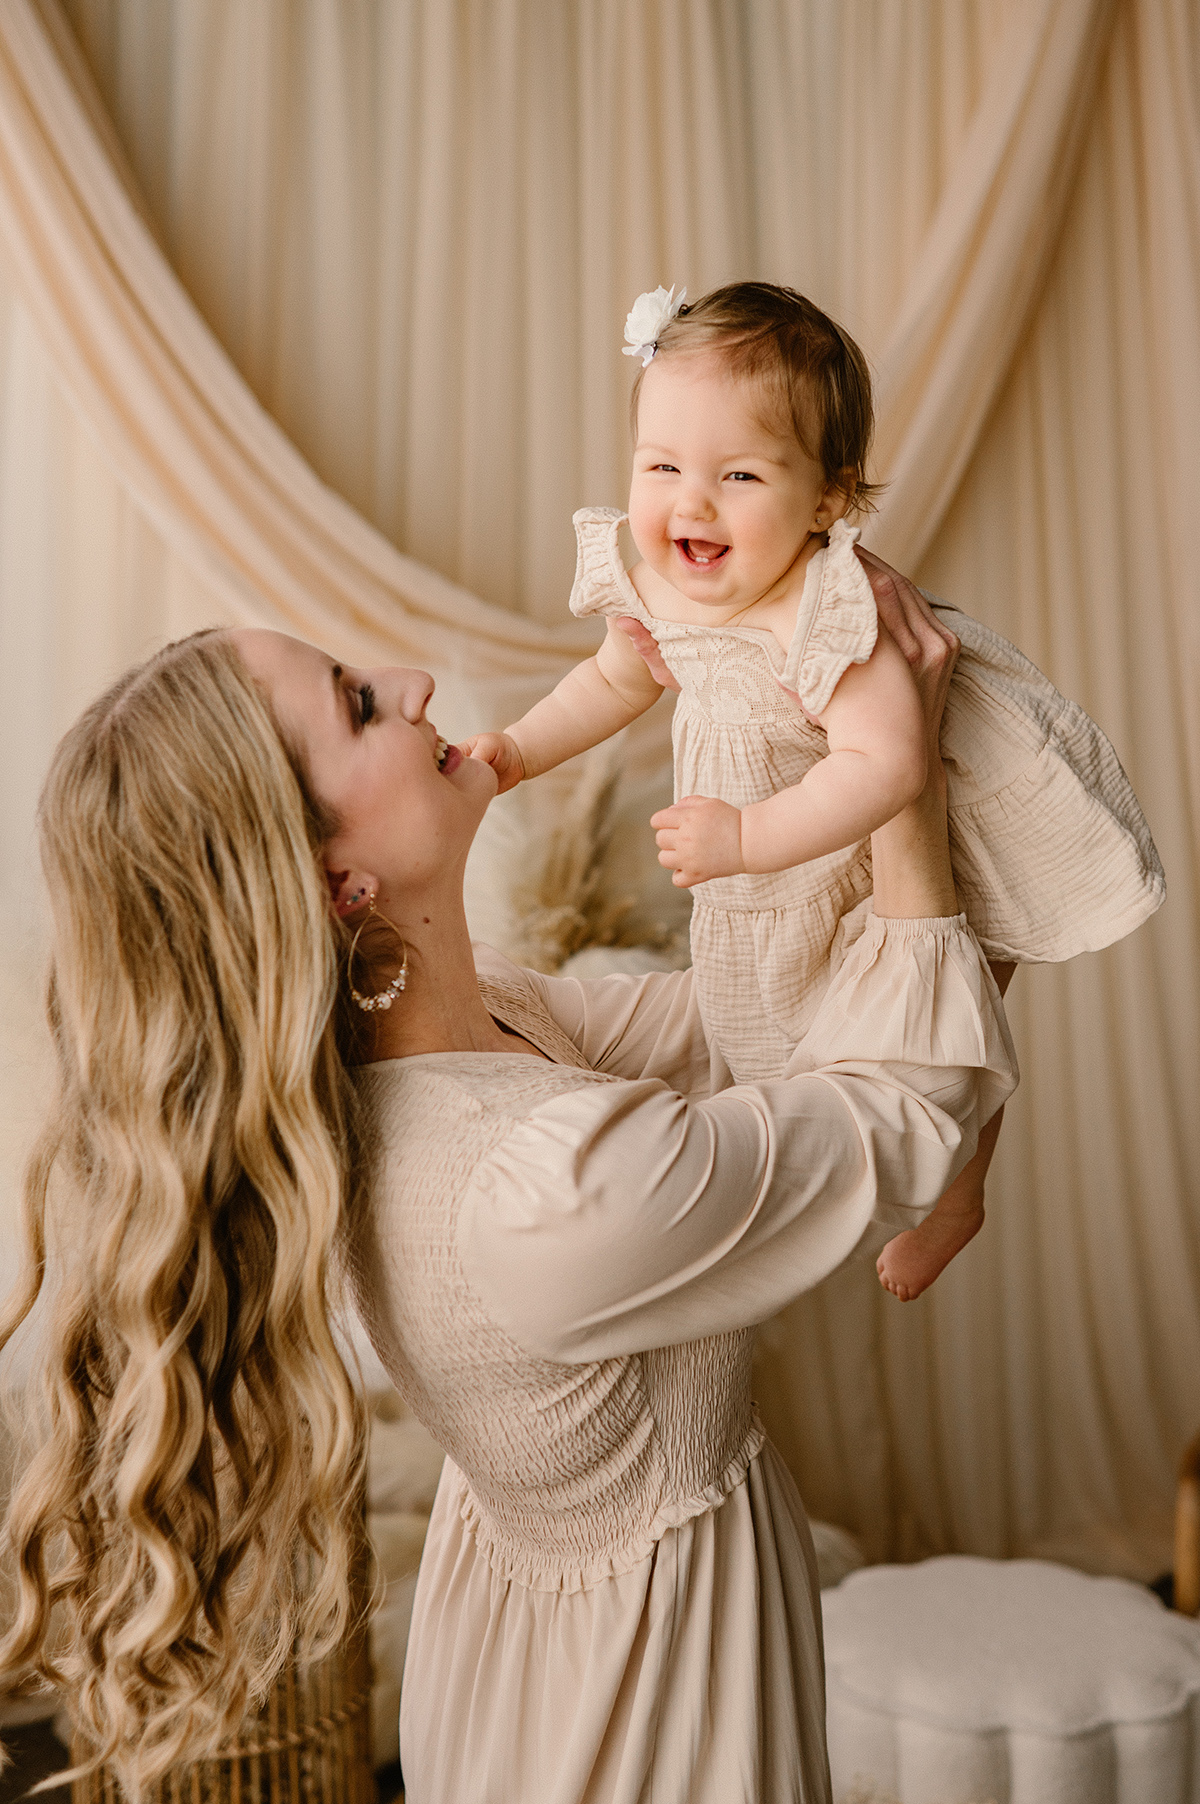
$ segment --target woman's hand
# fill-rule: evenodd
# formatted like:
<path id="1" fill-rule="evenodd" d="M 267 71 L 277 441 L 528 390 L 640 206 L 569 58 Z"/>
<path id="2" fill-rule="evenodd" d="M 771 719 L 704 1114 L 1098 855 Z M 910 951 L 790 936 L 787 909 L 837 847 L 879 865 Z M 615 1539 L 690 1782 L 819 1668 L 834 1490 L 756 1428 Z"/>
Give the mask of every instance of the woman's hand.
<path id="1" fill-rule="evenodd" d="M 918 588 L 868 550 L 855 547 L 872 587 L 880 620 L 906 658 L 916 682 L 926 720 L 931 777 L 936 784 L 944 781 L 939 748 L 940 723 L 960 645 L 957 636 L 941 623 Z"/>
<path id="2" fill-rule="evenodd" d="M 959 648 L 958 638 L 939 622 L 915 586 L 872 554 L 859 551 L 877 602 L 881 630 L 891 632 L 912 670 L 926 722 L 929 770 L 923 795 L 872 836 L 875 912 L 881 916 L 917 918 L 950 916 L 959 910 L 950 863 L 946 814 L 946 788 L 939 743 L 942 716 Z"/>
<path id="3" fill-rule="evenodd" d="M 680 685 L 667 666 L 653 634 L 633 616 L 622 616 L 614 618 L 613 625 L 628 638 L 645 663 L 654 681 L 663 688 L 679 692 Z"/>

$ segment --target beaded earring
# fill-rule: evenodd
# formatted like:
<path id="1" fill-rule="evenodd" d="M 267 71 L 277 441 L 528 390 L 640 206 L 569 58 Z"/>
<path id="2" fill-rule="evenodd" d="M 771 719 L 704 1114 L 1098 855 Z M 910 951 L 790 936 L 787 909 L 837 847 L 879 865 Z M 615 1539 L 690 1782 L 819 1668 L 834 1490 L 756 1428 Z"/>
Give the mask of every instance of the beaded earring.
<path id="1" fill-rule="evenodd" d="M 406 988 L 409 960 L 409 949 L 398 929 L 390 919 L 377 910 L 375 893 L 369 897 L 368 913 L 356 932 L 351 943 L 347 964 L 347 979 L 353 1001 L 364 1013 L 390 1009 L 394 1000 Z M 374 916 L 386 923 L 397 936 L 403 949 L 403 957 L 400 969 L 388 985 L 381 991 L 371 995 L 363 995 L 354 986 L 352 976 L 353 963 L 360 936 L 367 923 Z"/>

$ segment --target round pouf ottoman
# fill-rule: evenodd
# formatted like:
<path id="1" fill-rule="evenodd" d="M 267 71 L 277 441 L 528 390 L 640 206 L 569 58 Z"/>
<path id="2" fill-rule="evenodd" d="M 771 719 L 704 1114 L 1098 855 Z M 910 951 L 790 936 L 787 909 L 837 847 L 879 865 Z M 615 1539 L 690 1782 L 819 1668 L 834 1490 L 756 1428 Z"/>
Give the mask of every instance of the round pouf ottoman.
<path id="1" fill-rule="evenodd" d="M 822 1594 L 827 1669 L 829 1746 L 835 1800 L 897 1800 L 899 1804 L 1200 1804 L 1200 1624 L 1167 1610 L 1153 1594 L 1125 1580 L 1089 1577 L 1062 1566 L 1034 1560 L 1000 1561 L 953 1556 L 912 1565 L 867 1567 Z"/>

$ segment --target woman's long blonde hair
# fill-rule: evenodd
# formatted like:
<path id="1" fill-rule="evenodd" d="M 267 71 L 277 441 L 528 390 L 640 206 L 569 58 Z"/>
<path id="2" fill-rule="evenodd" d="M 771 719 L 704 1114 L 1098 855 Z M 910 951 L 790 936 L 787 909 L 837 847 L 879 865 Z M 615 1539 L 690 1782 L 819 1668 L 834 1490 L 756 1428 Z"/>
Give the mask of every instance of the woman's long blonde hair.
<path id="1" fill-rule="evenodd" d="M 48 1003 L 60 1092 L 32 1159 L 25 1192 L 28 1266 L 0 1325 L 3 1346 L 41 1298 L 46 1437 L 13 1496 L 7 1533 L 19 1560 L 19 1609 L 0 1651 L 0 1674 L 37 1673 L 68 1688 L 82 1741 L 134 1797 L 175 1761 L 212 1751 L 268 1686 L 295 1641 L 317 1656 L 342 1634 L 350 1607 L 347 1574 L 363 1448 L 362 1412 L 330 1327 L 329 1287 L 337 1272 L 350 1185 L 352 1116 L 335 1027 L 339 939 L 319 861 L 323 824 L 266 705 L 229 640 L 214 632 L 176 643 L 121 679 L 83 715 L 60 744 L 40 801 L 41 851 L 55 929 Z"/>

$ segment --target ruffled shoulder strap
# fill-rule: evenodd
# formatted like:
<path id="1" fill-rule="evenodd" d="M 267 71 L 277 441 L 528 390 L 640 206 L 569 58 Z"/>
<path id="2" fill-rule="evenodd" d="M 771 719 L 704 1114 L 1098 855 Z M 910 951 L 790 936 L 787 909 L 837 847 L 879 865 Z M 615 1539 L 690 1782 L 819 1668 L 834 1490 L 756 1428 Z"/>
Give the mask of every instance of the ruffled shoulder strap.
<path id="1" fill-rule="evenodd" d="M 809 714 L 819 715 L 828 704 L 838 681 L 851 664 L 865 663 L 875 647 L 878 627 L 877 610 L 869 580 L 854 550 L 860 530 L 839 519 L 830 528 L 827 547 L 817 552 L 809 563 L 794 632 L 780 679 L 784 687 L 796 694 Z"/>
<path id="2" fill-rule="evenodd" d="M 628 516 L 620 510 L 608 506 L 579 509 L 572 517 L 577 539 L 577 569 L 568 605 L 575 616 L 633 616 L 651 629 L 655 623 L 636 592 L 621 557 L 618 540 L 619 528 Z"/>

